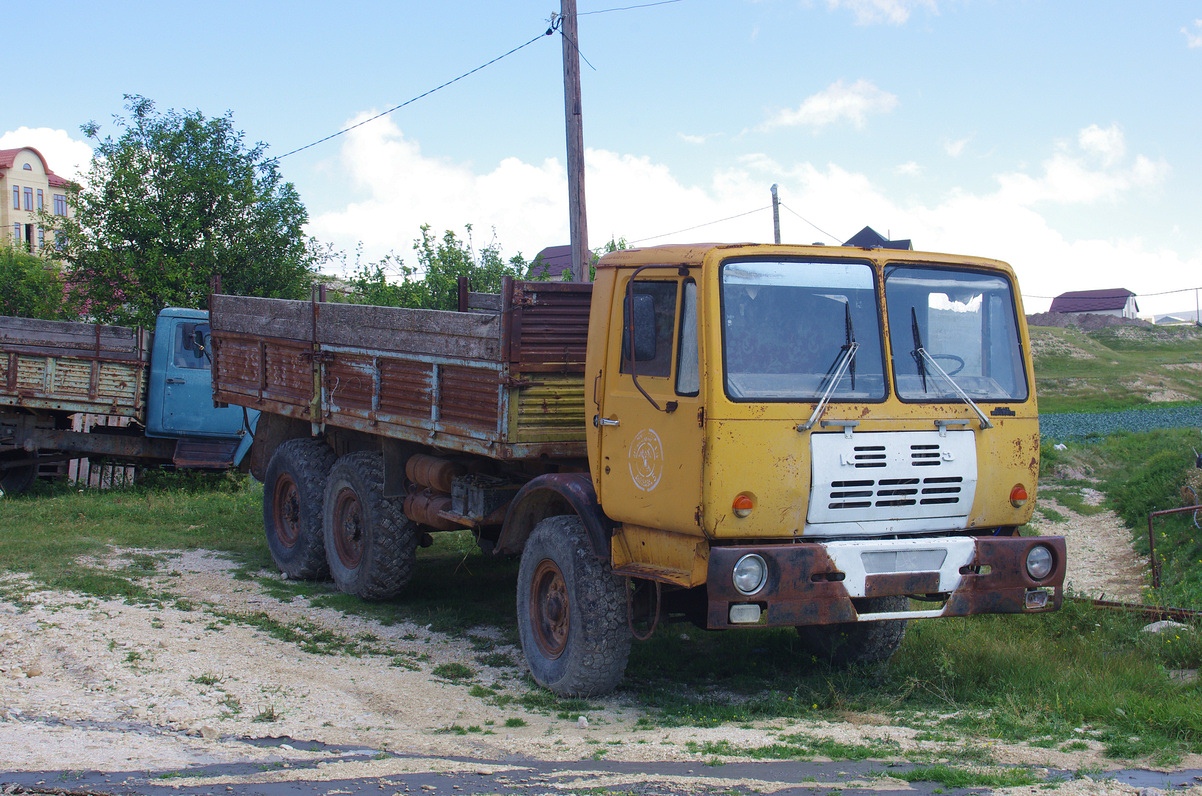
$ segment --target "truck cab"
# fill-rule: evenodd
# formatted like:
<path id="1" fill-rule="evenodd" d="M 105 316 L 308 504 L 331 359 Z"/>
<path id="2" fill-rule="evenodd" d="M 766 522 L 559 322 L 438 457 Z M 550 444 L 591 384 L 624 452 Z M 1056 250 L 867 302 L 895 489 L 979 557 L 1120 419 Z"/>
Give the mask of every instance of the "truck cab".
<path id="1" fill-rule="evenodd" d="M 207 461 L 221 467 L 239 463 L 250 446 L 259 412 L 236 406 L 214 406 L 212 383 L 211 331 L 208 311 L 184 308 L 166 308 L 159 313 L 151 349 L 145 425 L 147 437 L 178 439 L 174 460 L 177 466 L 203 467 Z"/>
<path id="2" fill-rule="evenodd" d="M 713 629 L 746 625 L 825 625 L 985 612 L 1038 612 L 1060 606 L 1065 557 L 1063 539 L 1014 536 L 1032 514 L 1039 459 L 1038 417 L 1027 331 L 1012 270 L 996 260 L 895 250 L 757 245 L 713 245 L 618 251 L 601 259 L 594 288 L 585 381 L 590 469 L 601 509 L 616 525 L 611 541 L 614 573 L 688 589 L 705 585 L 705 626 Z M 930 605 L 912 608 L 915 595 Z"/>

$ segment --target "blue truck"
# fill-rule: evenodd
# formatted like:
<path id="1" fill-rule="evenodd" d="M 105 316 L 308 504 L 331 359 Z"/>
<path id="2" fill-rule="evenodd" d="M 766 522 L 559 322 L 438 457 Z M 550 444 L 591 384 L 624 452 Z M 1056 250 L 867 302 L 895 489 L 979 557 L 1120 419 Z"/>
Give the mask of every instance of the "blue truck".
<path id="1" fill-rule="evenodd" d="M 212 398 L 209 313 L 198 309 L 168 308 L 160 311 L 153 335 L 142 328 L 0 316 L 0 494 L 16 494 L 30 487 L 45 466 L 79 458 L 137 465 L 216 470 L 239 466 L 251 444 L 258 413 L 235 406 L 217 407 Z"/>

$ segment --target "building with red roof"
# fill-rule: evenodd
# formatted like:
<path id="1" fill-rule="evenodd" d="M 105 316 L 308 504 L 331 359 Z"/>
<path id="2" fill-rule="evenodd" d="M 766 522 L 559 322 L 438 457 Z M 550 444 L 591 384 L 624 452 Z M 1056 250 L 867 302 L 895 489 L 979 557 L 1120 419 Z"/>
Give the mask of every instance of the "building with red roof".
<path id="1" fill-rule="evenodd" d="M 1054 298 L 1049 311 L 1054 313 L 1093 314 L 1109 315 L 1133 319 L 1137 317 L 1139 309 L 1135 299 L 1136 294 L 1126 289 L 1119 288 L 1065 292 Z"/>
<path id="2" fill-rule="evenodd" d="M 43 211 L 62 216 L 69 216 L 70 212 L 67 202 L 68 181 L 53 172 L 40 152 L 30 147 L 0 150 L 0 241 L 38 253 L 47 246 L 47 235 L 52 233 L 39 221 L 38 212 Z"/>

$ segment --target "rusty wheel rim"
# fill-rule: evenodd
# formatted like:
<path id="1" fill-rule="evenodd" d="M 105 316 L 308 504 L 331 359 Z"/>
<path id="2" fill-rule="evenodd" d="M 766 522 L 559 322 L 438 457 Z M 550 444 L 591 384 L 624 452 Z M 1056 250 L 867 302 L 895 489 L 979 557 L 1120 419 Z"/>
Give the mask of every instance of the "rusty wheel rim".
<path id="1" fill-rule="evenodd" d="M 336 552 L 341 563 L 350 570 L 356 568 L 362 560 L 365 528 L 361 503 L 353 489 L 345 488 L 337 493 L 333 514 L 333 532 Z"/>
<path id="2" fill-rule="evenodd" d="M 566 582 L 560 569 L 552 560 L 544 559 L 537 566 L 531 585 L 530 606 L 531 620 L 536 642 L 544 655 L 550 659 L 557 659 L 566 648 L 569 633 L 571 608 Z"/>
<path id="3" fill-rule="evenodd" d="M 296 545 L 300 537 L 300 504 L 298 490 L 295 482 L 290 476 L 282 475 L 276 481 L 273 497 L 273 518 L 276 536 L 280 543 L 286 548 L 291 548 Z"/>

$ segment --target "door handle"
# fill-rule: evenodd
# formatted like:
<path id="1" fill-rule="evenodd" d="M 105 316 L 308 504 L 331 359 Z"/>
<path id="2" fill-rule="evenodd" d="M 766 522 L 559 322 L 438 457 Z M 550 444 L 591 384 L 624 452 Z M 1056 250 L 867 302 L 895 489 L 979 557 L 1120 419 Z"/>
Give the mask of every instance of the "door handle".
<path id="1" fill-rule="evenodd" d="M 165 381 L 166 384 L 184 384 L 185 380 L 181 378 L 167 378 Z"/>
<path id="2" fill-rule="evenodd" d="M 616 427 L 620 425 L 620 421 L 617 419 L 610 419 L 602 418 L 598 415 L 594 415 L 593 421 L 594 427 L 609 426 Z"/>

